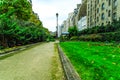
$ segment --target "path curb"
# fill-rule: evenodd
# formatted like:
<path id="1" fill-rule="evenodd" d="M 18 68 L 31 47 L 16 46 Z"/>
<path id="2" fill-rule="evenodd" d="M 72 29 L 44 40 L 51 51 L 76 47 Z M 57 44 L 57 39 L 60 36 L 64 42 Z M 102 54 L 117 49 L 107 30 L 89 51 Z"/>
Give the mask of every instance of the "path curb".
<path id="1" fill-rule="evenodd" d="M 32 46 L 33 45 L 40 44 L 38 43 L 34 43 L 36 44 L 31 44 L 23 46 L 21 46 L 12 50 L 5 51 L 1 53 L 0 54 L 0 58 L 1 58 L 7 55 L 12 54 L 16 52 L 24 50 Z"/>
<path id="2" fill-rule="evenodd" d="M 58 44 L 57 48 L 58 46 L 58 51 L 61 61 L 62 65 L 65 75 L 66 79 L 69 80 L 81 80 L 81 79 L 78 74 L 73 67 L 70 61 L 66 56 L 60 46 Z"/>

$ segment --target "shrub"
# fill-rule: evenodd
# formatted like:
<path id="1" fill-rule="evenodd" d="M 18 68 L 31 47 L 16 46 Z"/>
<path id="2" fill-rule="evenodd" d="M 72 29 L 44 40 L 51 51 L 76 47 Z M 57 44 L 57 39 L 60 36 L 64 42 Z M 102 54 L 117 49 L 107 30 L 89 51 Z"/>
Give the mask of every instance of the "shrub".
<path id="1" fill-rule="evenodd" d="M 109 33 L 100 33 L 99 35 L 103 36 L 102 37 L 101 41 L 110 41 L 108 42 L 115 41 L 120 42 L 120 32 L 111 32 Z"/>
<path id="2" fill-rule="evenodd" d="M 78 30 L 76 26 L 72 26 L 74 27 L 69 27 L 68 31 L 70 36 L 70 37 L 75 36 L 79 35 L 78 34 Z"/>
<path id="3" fill-rule="evenodd" d="M 60 38 L 60 42 L 67 41 L 69 40 L 69 37 L 67 35 L 64 35 L 60 36 L 59 40 Z"/>
<path id="4" fill-rule="evenodd" d="M 5 47 L 1 46 L 0 45 L 0 49 L 3 49 Z"/>
<path id="5" fill-rule="evenodd" d="M 79 40 L 79 37 L 78 36 L 74 36 L 69 39 L 71 40 L 76 40 L 74 41 Z"/>
<path id="6" fill-rule="evenodd" d="M 116 21 L 111 24 L 109 24 L 105 26 L 97 26 L 85 29 L 81 31 L 79 31 L 79 35 L 92 34 L 102 33 L 111 32 L 115 32 L 120 30 L 120 20 L 118 21 Z"/>
<path id="7" fill-rule="evenodd" d="M 120 42 L 120 32 L 109 32 L 107 33 L 102 33 L 96 34 L 82 35 L 79 37 L 79 40 L 86 41 L 98 41 L 107 42 L 105 41 L 110 42 Z"/>
<path id="8" fill-rule="evenodd" d="M 91 34 L 89 35 L 83 35 L 79 37 L 80 40 L 89 41 L 100 41 L 102 37 L 101 35 L 95 34 Z"/>

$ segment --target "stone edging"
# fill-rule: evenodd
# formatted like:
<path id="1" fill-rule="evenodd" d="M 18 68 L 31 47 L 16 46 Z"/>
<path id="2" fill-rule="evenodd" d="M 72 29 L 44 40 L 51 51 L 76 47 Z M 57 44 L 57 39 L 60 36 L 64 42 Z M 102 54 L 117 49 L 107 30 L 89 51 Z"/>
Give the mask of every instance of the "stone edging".
<path id="1" fill-rule="evenodd" d="M 39 44 L 37 43 L 34 44 L 31 44 L 23 46 L 21 46 L 12 50 L 10 50 L 0 53 L 0 58 L 10 54 L 15 53 L 15 52 L 24 50 L 32 46 L 33 45 Z"/>
<path id="2" fill-rule="evenodd" d="M 68 58 L 67 58 L 62 50 L 58 44 L 58 51 L 61 61 L 65 75 L 66 79 L 69 80 L 81 80 L 81 79 L 78 74 L 73 67 L 71 63 Z"/>

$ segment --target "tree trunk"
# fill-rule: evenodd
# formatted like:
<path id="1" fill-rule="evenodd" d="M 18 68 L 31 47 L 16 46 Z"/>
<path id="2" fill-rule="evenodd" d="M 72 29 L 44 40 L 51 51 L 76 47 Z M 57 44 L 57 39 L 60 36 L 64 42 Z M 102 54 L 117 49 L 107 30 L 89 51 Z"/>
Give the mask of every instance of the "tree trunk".
<path id="1" fill-rule="evenodd" d="M 4 47 L 8 47 L 7 39 L 4 34 L 3 36 L 2 34 L 2 38 L 1 45 Z"/>

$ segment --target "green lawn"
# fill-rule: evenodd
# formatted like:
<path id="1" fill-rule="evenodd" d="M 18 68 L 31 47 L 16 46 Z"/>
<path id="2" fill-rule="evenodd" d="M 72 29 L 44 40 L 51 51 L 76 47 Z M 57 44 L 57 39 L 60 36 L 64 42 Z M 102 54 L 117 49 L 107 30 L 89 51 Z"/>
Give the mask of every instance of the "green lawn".
<path id="1" fill-rule="evenodd" d="M 77 71 L 82 79 L 83 80 L 120 80 L 120 48 L 119 46 L 115 46 L 107 43 L 108 44 L 96 42 L 61 42 L 60 45 L 63 49 L 68 57 L 71 61 Z"/>

